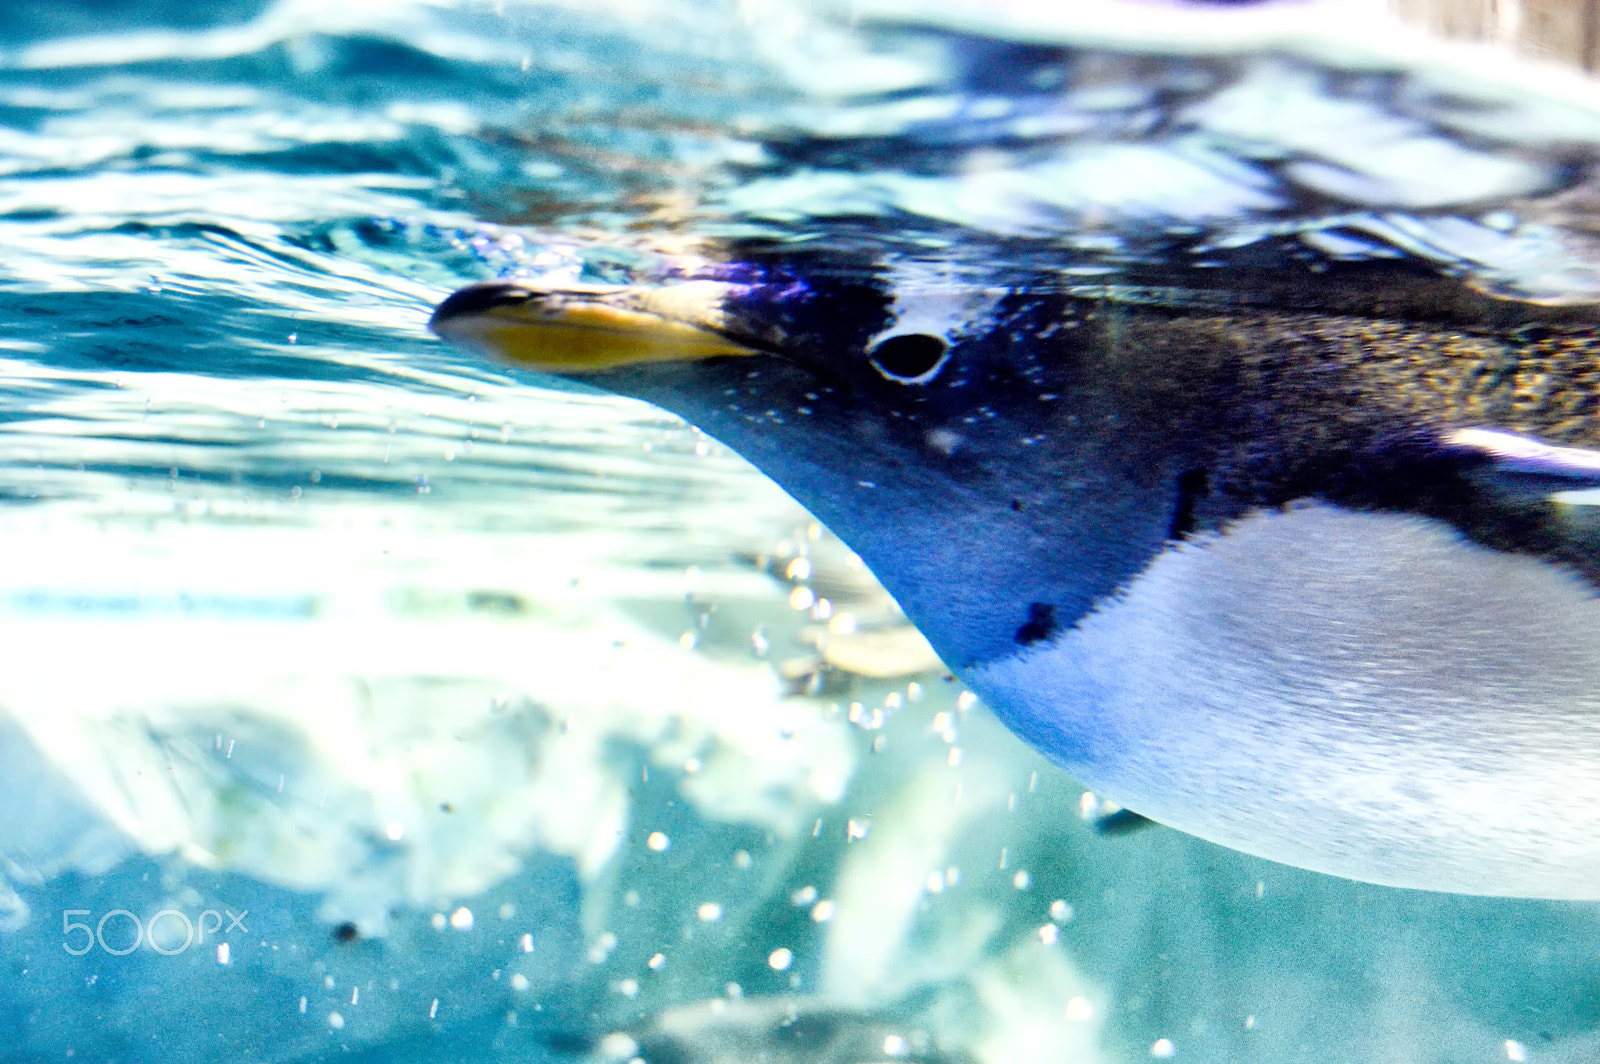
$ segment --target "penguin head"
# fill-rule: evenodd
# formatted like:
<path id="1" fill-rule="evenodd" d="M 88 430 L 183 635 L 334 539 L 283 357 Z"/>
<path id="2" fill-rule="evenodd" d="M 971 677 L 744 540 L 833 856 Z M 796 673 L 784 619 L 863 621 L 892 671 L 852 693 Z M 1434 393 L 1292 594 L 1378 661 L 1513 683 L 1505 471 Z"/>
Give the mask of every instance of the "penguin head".
<path id="1" fill-rule="evenodd" d="M 955 668 L 1006 655 L 1071 623 L 1141 568 L 1174 530 L 1193 523 L 1200 480 L 1188 454 L 1205 407 L 1183 392 L 1197 383 L 1182 364 L 1155 374 L 1132 358 L 1113 365 L 1102 356 L 1103 315 L 1043 286 L 965 286 L 913 270 L 857 267 L 799 270 L 788 264 L 734 281 L 701 279 L 651 288 L 547 288 L 501 283 L 469 287 L 441 304 L 430 323 L 435 332 L 515 364 L 576 379 L 671 410 L 731 446 L 780 484 L 853 546 Z"/>

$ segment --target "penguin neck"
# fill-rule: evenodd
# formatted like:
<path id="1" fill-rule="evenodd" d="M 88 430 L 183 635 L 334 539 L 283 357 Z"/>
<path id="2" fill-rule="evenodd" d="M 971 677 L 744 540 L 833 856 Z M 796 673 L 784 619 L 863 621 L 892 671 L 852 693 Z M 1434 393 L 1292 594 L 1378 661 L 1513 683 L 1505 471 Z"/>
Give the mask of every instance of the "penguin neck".
<path id="1" fill-rule="evenodd" d="M 597 382 L 675 413 L 739 453 L 807 508 L 860 556 L 949 666 L 958 670 L 1016 654 L 1020 648 L 1052 638 L 1144 568 L 1168 541 L 1177 504 L 1173 480 L 1148 453 L 1139 455 L 1139 476 L 1106 447 L 1048 439 L 1033 441 L 1027 427 L 996 417 L 952 439 L 935 428 L 902 424 L 865 405 L 803 398 L 818 393 L 811 375 L 777 359 L 765 359 L 753 374 L 744 364 L 697 370 L 693 388 L 672 371 L 630 372 L 624 380 Z"/>

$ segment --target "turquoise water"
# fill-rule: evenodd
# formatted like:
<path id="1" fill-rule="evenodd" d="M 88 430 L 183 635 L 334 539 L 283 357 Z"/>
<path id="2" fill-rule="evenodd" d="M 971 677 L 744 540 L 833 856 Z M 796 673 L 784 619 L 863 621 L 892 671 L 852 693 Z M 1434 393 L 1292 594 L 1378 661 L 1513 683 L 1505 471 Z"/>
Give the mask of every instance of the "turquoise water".
<path id="1" fill-rule="evenodd" d="M 618 1 L 577 4 L 75 4 L 0 12 L 0 535 L 0 1060 L 574 1060 L 1085 1061 L 1585 1061 L 1600 1053 L 1600 915 L 1593 906 L 1464 898 L 1367 887 L 1246 858 L 1163 829 L 1099 832 L 1099 800 L 1018 744 L 947 677 L 847 549 L 720 444 L 649 408 L 481 363 L 425 332 L 431 307 L 457 286 L 494 276 L 624 280 L 728 272 L 734 241 L 801 242 L 826 256 L 991 287 L 1049 264 L 1073 284 L 1178 284 L 1227 265 L 1405 259 L 1508 298 L 1591 303 L 1600 287 L 1590 210 L 1600 107 L 1559 74 L 1514 73 L 1346 18 L 1317 21 L 1300 8 L 1051 10 Z M 815 660 L 820 629 L 832 632 L 835 661 Z"/>

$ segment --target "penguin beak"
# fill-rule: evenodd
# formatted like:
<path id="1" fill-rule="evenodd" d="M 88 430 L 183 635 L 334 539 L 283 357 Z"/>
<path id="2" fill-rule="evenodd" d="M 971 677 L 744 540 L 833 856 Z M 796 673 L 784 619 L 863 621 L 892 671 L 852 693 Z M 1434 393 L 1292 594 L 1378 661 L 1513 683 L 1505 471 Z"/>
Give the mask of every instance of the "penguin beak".
<path id="1" fill-rule="evenodd" d="M 680 362 L 764 353 L 726 335 L 725 299 L 735 285 L 709 281 L 692 281 L 663 287 L 601 286 L 537 287 L 501 282 L 479 284 L 457 291 L 437 307 L 428 328 L 446 340 L 480 350 L 502 361 L 549 373 L 577 376 L 647 363 Z"/>

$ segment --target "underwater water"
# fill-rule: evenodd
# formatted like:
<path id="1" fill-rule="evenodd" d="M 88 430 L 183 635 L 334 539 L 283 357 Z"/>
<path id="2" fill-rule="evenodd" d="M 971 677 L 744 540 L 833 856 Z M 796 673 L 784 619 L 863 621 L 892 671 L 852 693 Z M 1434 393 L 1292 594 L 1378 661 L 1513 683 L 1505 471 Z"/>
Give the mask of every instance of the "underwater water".
<path id="1" fill-rule="evenodd" d="M 483 362 L 426 332 L 431 308 L 458 286 L 494 277 L 619 281 L 706 273 L 742 241 L 788 242 L 961 285 L 1000 286 L 1046 262 L 1083 286 L 1172 284 L 1237 263 L 1410 260 L 1504 298 L 1582 305 L 1600 298 L 1595 185 L 1600 106 L 1574 74 L 1508 68 L 1314 7 L 1053 7 L 739 2 L 104 4 L 0 9 L 0 16 L 0 907 L 0 1061 L 976 1061 L 1590 1061 L 1600 1054 L 1600 910 L 1593 905 L 1450 896 L 1373 887 L 1252 859 L 1159 827 L 1119 833 L 1102 802 L 1011 736 L 946 673 L 852 554 L 778 489 L 712 439 L 654 409 Z"/>

